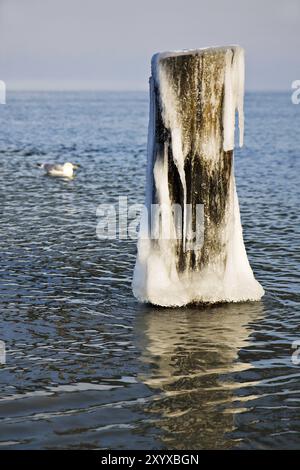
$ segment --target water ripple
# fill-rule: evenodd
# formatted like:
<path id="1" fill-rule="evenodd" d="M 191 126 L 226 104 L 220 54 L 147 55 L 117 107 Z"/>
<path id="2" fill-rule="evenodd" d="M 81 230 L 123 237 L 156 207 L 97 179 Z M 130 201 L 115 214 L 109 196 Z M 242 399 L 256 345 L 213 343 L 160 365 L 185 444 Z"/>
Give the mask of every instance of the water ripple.
<path id="1" fill-rule="evenodd" d="M 96 207 L 102 203 L 116 203 L 118 196 L 128 196 L 130 203 L 143 202 L 145 172 L 148 96 L 143 93 L 92 93 L 13 93 L 9 98 L 10 106 L 1 107 L 0 166 L 0 189 L 1 195 L 0 222 L 1 262 L 0 266 L 1 322 L 0 339 L 6 341 L 7 363 L 0 366 L 0 447 L 5 448 L 138 448 L 300 448 L 300 428 L 299 365 L 292 363 L 293 341 L 299 340 L 299 258 L 300 134 L 294 131 L 300 124 L 300 112 L 285 94 L 251 94 L 246 97 L 246 146 L 236 152 L 237 181 L 246 246 L 255 274 L 267 291 L 262 302 L 205 308 L 161 309 L 138 305 L 132 296 L 130 285 L 136 250 L 135 242 L 123 240 L 99 241 L 96 236 Z M 43 177 L 35 166 L 37 162 L 70 160 L 81 164 L 81 169 L 73 182 Z"/>

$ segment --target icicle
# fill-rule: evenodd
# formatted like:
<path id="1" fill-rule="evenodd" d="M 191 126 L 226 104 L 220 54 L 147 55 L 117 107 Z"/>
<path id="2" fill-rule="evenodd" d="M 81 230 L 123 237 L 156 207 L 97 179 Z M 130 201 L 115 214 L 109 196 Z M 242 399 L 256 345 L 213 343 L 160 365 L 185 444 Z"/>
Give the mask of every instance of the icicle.
<path id="1" fill-rule="evenodd" d="M 177 109 L 178 103 L 174 91 L 170 85 L 167 74 L 162 65 L 160 68 L 159 73 L 157 73 L 157 65 L 155 66 L 156 76 L 160 90 L 160 97 L 163 117 L 166 127 L 170 130 L 171 134 L 172 155 L 179 174 L 184 193 L 183 216 L 183 247 L 185 251 L 186 235 L 186 213 L 185 209 L 186 203 L 186 182 L 184 168 L 185 157 L 183 153 L 182 130 L 182 125 L 177 113 Z"/>
<path id="2" fill-rule="evenodd" d="M 242 147 L 244 138 L 244 92 L 245 72 L 244 51 L 242 48 L 238 48 L 236 52 L 237 60 L 237 67 L 238 71 L 237 72 L 239 80 L 238 79 L 237 102 L 237 107 L 239 119 L 239 146 Z"/>
<path id="3" fill-rule="evenodd" d="M 224 138 L 223 147 L 224 151 L 229 151 L 234 149 L 235 121 L 235 112 L 238 111 L 239 129 L 239 146 L 243 147 L 244 121 L 244 113 L 243 109 L 244 93 L 244 52 L 242 48 L 236 46 L 232 49 L 227 50 L 225 57 L 224 91 L 223 116 L 223 126 Z"/>
<path id="4" fill-rule="evenodd" d="M 236 102 L 235 99 L 233 86 L 232 67 L 232 63 L 233 53 L 231 49 L 226 51 L 225 58 L 225 65 L 224 88 L 223 118 L 223 147 L 224 151 L 228 151 L 233 150 L 234 146 L 234 139 L 235 117 L 235 106 Z"/>

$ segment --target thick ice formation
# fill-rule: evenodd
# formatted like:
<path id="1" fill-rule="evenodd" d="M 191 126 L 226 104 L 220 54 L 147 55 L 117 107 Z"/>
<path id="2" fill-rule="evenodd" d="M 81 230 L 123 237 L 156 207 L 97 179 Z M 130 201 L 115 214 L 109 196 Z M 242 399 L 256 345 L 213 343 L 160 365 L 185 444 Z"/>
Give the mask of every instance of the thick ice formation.
<path id="1" fill-rule="evenodd" d="M 244 79 L 244 50 L 237 46 L 204 49 L 156 54 L 152 60 L 152 75 L 150 79 L 150 111 L 148 141 L 148 153 L 145 213 L 142 218 L 138 246 L 138 251 L 133 281 L 133 292 L 138 300 L 162 306 L 180 306 L 193 303 L 235 302 L 260 299 L 264 291 L 253 275 L 244 246 L 233 168 L 233 153 L 236 110 L 239 116 L 239 143 L 243 145 L 244 118 L 243 113 Z M 202 244 L 192 243 L 192 233 L 202 234 Z M 198 217 L 198 207 L 203 207 L 202 219 Z M 181 209 L 181 219 L 177 217 L 176 207 Z"/>

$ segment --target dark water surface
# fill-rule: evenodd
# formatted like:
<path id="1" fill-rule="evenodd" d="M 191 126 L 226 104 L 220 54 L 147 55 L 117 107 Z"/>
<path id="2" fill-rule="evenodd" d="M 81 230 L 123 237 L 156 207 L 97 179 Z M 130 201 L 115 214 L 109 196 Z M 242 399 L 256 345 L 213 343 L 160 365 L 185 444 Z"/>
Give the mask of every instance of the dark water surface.
<path id="1" fill-rule="evenodd" d="M 236 173 L 246 245 L 251 265 L 267 293 L 261 302 L 208 308 L 162 309 L 139 305 L 132 296 L 130 285 L 136 248 L 132 240 L 99 240 L 96 235 L 96 208 L 101 203 L 117 203 L 119 196 L 129 196 L 129 203 L 143 202 L 145 176 L 148 93 L 14 93 L 7 96 L 7 105 L 0 107 L 0 193 L 1 201 L 0 224 L 1 261 L 0 268 L 0 339 L 6 343 L 6 364 L 0 365 L 0 447 L 5 448 L 147 448 L 194 449 L 211 448 L 300 448 L 300 364 L 292 361 L 293 341 L 300 341 L 299 282 L 300 253 L 299 207 L 300 185 L 300 106 L 293 105 L 288 94 L 249 94 L 246 98 L 246 146 L 236 152 Z M 43 176 L 35 166 L 38 161 L 69 161 L 83 165 L 77 177 L 68 181 Z"/>

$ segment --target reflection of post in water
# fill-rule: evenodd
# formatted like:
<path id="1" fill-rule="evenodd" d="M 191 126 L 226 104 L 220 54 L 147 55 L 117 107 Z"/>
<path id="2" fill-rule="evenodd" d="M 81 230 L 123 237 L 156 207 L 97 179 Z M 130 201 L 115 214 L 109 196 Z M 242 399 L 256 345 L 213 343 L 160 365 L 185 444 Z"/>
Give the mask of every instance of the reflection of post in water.
<path id="1" fill-rule="evenodd" d="M 243 382 L 250 381 L 244 371 L 250 368 L 252 363 L 239 359 L 239 351 L 248 345 L 251 332 L 251 323 L 257 320 L 263 313 L 262 303 L 228 304 L 199 311 L 195 309 L 176 309 L 164 310 L 152 308 L 145 309 L 144 314 L 139 317 L 138 328 L 143 331 L 144 345 L 144 352 L 142 360 L 150 366 L 149 374 L 140 377 L 145 384 L 157 391 L 157 397 L 147 405 L 147 411 L 159 415 L 156 425 L 163 431 L 161 437 L 163 444 L 170 448 L 185 449 L 214 448 L 232 447 L 235 442 L 225 435 L 235 429 L 234 414 L 240 411 L 232 405 L 235 398 L 235 389 L 242 387 L 235 378 L 235 374 L 243 373 Z"/>

